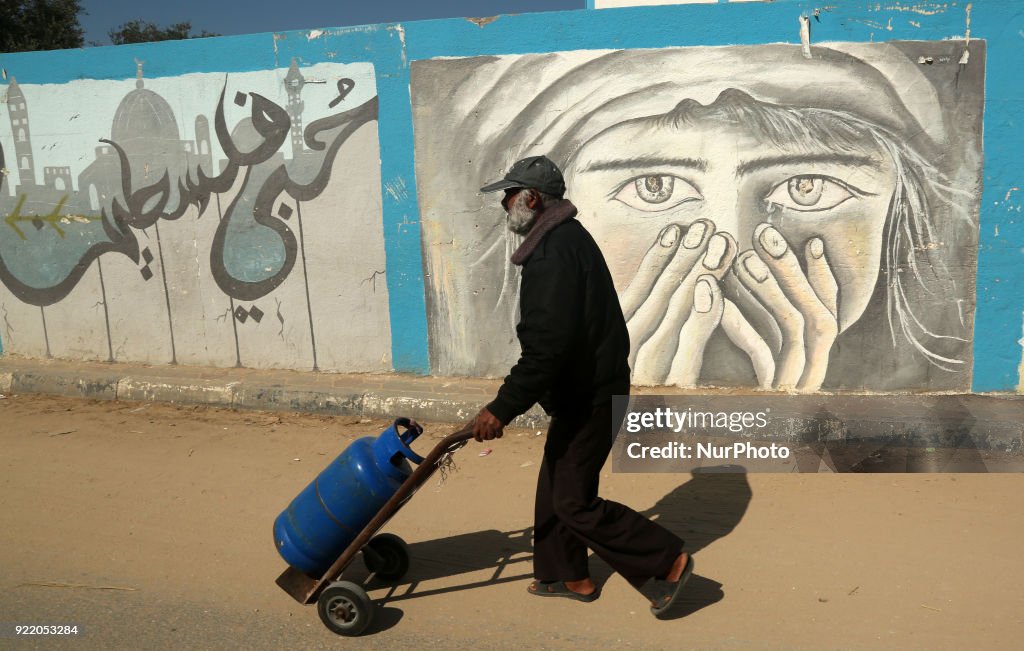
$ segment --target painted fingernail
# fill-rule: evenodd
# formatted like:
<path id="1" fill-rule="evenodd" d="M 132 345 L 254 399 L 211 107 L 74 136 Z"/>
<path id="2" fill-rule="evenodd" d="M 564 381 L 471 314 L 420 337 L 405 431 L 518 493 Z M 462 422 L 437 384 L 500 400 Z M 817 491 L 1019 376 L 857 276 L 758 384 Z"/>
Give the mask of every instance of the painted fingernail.
<path id="1" fill-rule="evenodd" d="M 815 259 L 819 259 L 823 256 L 824 248 L 823 241 L 819 238 L 816 237 L 811 239 L 809 243 L 809 249 L 810 253 Z"/>
<path id="2" fill-rule="evenodd" d="M 727 240 L 720 234 L 715 234 L 709 241 L 703 263 L 706 268 L 710 270 L 716 270 L 721 266 L 722 260 L 727 250 L 728 246 Z"/>
<path id="3" fill-rule="evenodd" d="M 706 313 L 711 310 L 713 303 L 713 293 L 710 281 L 706 278 L 702 277 L 697 281 L 694 291 L 694 301 L 693 306 L 695 311 L 701 313 Z"/>
<path id="4" fill-rule="evenodd" d="M 683 241 L 683 246 L 686 248 L 693 249 L 698 247 L 702 241 L 706 231 L 706 225 L 700 221 L 696 221 L 690 225 Z"/>
<path id="5" fill-rule="evenodd" d="M 660 245 L 667 248 L 674 245 L 678 239 L 679 231 L 679 226 L 675 224 L 671 224 L 663 229 L 660 238 Z"/>
<path id="6" fill-rule="evenodd" d="M 762 229 L 758 239 L 764 249 L 771 255 L 776 258 L 780 258 L 786 253 L 788 246 L 785 240 L 779 232 L 774 227 L 768 226 Z"/>
<path id="7" fill-rule="evenodd" d="M 769 270 L 765 263 L 755 254 L 747 256 L 742 262 L 747 272 L 758 282 L 764 282 L 769 277 Z"/>

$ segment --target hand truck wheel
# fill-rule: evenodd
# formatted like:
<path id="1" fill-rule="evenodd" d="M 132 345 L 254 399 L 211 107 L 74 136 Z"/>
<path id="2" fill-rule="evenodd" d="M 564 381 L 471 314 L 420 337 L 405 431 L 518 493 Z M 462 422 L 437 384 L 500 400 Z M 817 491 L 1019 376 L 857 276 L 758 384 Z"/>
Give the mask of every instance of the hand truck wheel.
<path id="1" fill-rule="evenodd" d="M 410 559 L 407 545 L 399 536 L 389 533 L 385 533 L 376 536 L 369 541 L 363 552 L 363 556 L 367 569 L 386 581 L 399 581 L 407 572 L 410 566 Z"/>
<path id="2" fill-rule="evenodd" d="M 375 607 L 364 589 L 357 584 L 346 581 L 338 581 L 329 585 L 319 596 L 317 608 L 321 620 L 327 628 L 338 635 L 354 637 L 363 633 L 372 621 Z"/>

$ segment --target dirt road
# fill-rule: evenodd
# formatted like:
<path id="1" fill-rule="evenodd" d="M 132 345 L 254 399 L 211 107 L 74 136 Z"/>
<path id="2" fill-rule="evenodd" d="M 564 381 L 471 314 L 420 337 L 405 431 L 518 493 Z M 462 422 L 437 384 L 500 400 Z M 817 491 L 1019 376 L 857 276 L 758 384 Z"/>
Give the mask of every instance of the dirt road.
<path id="1" fill-rule="evenodd" d="M 514 429 L 488 446 L 472 443 L 457 455 L 458 470 L 442 484 L 433 479 L 387 527 L 411 543 L 413 569 L 405 585 L 370 592 L 383 604 L 371 633 L 359 639 L 336 638 L 320 624 L 314 608 L 297 605 L 273 583 L 284 568 L 269 533 L 276 514 L 345 446 L 359 436 L 378 434 L 387 422 L 135 403 L 90 402 L 29 395 L 0 398 L 0 620 L 8 630 L 13 624 L 79 624 L 78 637 L 1 638 L 2 648 L 438 648 L 963 649 L 1012 649 L 1024 638 L 1024 568 L 1020 553 L 1024 529 L 1024 475 L 861 475 L 613 474 L 603 475 L 603 494 L 654 516 L 685 538 L 697 561 L 684 617 L 666 623 L 652 618 L 641 596 L 594 558 L 593 574 L 605 583 L 602 597 L 592 604 L 528 596 L 533 487 L 544 437 Z M 428 423 L 422 452 L 455 427 Z"/>

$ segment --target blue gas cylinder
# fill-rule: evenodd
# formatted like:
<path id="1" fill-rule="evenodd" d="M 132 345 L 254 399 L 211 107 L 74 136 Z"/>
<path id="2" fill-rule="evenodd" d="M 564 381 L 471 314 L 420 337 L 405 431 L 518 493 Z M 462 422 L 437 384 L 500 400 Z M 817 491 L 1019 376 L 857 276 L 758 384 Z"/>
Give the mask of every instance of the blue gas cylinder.
<path id="1" fill-rule="evenodd" d="M 325 468 L 315 480 L 305 488 L 275 520 L 274 534 L 277 550 L 288 564 L 312 576 L 321 576 L 393 495 L 412 472 L 409 459 L 418 464 L 425 460 L 408 446 L 423 432 L 419 425 L 407 418 L 399 418 L 378 437 L 366 437 L 356 440 Z"/>

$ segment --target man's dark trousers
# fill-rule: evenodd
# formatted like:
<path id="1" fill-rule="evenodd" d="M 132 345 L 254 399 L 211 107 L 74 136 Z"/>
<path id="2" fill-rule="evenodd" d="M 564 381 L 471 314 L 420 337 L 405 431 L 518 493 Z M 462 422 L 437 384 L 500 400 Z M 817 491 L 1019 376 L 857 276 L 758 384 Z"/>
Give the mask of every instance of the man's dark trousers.
<path id="1" fill-rule="evenodd" d="M 611 450 L 614 434 L 622 423 L 612 423 L 612 402 L 608 401 L 577 417 L 554 415 L 550 424 L 536 492 L 534 546 L 534 576 L 539 581 L 578 580 L 588 577 L 587 548 L 591 549 L 637 589 L 651 577 L 664 578 L 683 549 L 682 539 L 624 505 L 597 497 L 600 472 Z"/>

